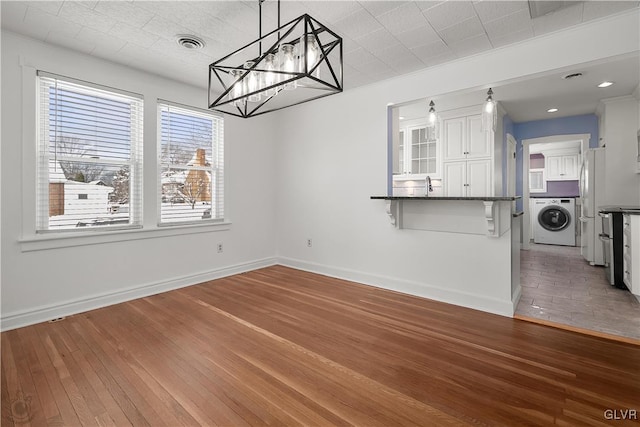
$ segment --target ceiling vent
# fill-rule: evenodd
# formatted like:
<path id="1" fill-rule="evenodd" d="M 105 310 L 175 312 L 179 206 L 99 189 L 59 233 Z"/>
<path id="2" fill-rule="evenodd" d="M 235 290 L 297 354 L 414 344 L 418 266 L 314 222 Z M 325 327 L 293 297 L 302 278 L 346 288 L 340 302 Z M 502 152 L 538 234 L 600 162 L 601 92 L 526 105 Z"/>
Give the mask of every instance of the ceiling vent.
<path id="1" fill-rule="evenodd" d="M 534 19 L 546 15 L 582 2 L 580 1 L 552 1 L 528 0 L 530 15 L 532 19 Z"/>
<path id="2" fill-rule="evenodd" d="M 179 45 L 187 49 L 192 50 L 202 49 L 205 44 L 203 40 L 195 36 L 191 35 L 177 35 L 176 40 Z"/>
<path id="3" fill-rule="evenodd" d="M 579 72 L 574 72 L 576 73 L 571 73 L 564 76 L 563 75 L 563 79 L 567 80 L 572 79 L 579 78 L 583 76 L 583 73 Z"/>

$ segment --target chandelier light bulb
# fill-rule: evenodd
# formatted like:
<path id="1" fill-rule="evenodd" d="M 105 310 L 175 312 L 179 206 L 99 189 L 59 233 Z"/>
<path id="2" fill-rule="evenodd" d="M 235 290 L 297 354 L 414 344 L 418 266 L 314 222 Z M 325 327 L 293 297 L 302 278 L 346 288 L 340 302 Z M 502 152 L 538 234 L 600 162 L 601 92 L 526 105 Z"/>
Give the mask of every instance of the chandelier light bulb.
<path id="1" fill-rule="evenodd" d="M 280 61 L 281 70 L 286 72 L 291 73 L 295 72 L 295 58 L 294 45 L 286 43 L 281 45 L 280 50 Z M 284 83 L 284 90 L 291 90 L 296 89 L 297 85 L 296 81 Z M 291 78 L 294 76 L 291 74 L 283 74 L 283 81 Z"/>
<path id="2" fill-rule="evenodd" d="M 257 91 L 260 89 L 258 73 L 254 71 L 250 71 L 248 76 L 246 79 L 246 88 L 245 93 L 249 93 Z M 260 93 L 256 93 L 248 96 L 248 100 L 251 102 L 260 102 Z M 256 63 L 252 61 L 246 61 L 244 65 L 244 69 L 251 69 Z"/>
<path id="3" fill-rule="evenodd" d="M 243 83 L 244 82 L 240 81 L 242 74 L 242 70 L 238 69 L 234 69 L 230 71 L 230 75 L 232 79 L 232 89 L 229 95 L 229 99 L 234 99 L 233 104 L 239 106 L 244 102 L 239 98 L 242 98 L 244 94 L 243 87 Z"/>
<path id="4" fill-rule="evenodd" d="M 300 72 L 304 72 L 309 73 L 313 68 L 318 63 L 320 55 L 320 50 L 317 43 L 315 35 L 311 34 L 306 34 L 308 35 L 300 37 L 300 47 L 303 52 L 300 56 Z M 319 67 L 311 74 L 316 77 L 319 77 Z M 306 41 L 306 50 L 305 47 L 305 39 Z M 306 70 L 305 67 L 305 61 L 306 63 Z"/>
<path id="5" fill-rule="evenodd" d="M 265 69 L 267 70 L 264 74 L 264 87 L 268 87 L 274 85 L 278 83 L 278 75 L 274 72 L 277 68 L 276 63 L 276 58 L 274 54 L 269 54 L 265 56 Z M 277 89 L 274 87 L 272 88 L 266 89 L 265 94 L 267 96 L 272 96 L 277 93 Z"/>

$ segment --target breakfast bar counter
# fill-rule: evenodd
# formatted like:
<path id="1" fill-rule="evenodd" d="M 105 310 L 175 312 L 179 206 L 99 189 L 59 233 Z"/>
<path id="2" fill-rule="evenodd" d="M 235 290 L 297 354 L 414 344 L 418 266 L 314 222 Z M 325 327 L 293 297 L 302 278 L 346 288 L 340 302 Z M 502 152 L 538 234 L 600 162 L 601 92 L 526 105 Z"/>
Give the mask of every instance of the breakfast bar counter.
<path id="1" fill-rule="evenodd" d="M 371 196 L 371 200 L 384 200 L 386 204 L 386 209 L 392 224 L 398 228 L 475 234 L 485 234 L 491 237 L 498 237 L 511 227 L 513 201 L 521 197 L 517 196 L 495 197 L 494 196 L 476 197 L 405 196 Z"/>
<path id="2" fill-rule="evenodd" d="M 443 300 L 465 306 L 507 316 L 512 316 L 520 296 L 520 238 L 522 223 L 522 214 L 515 211 L 515 201 L 520 197 L 437 197 L 393 196 L 369 196 L 373 200 L 383 201 L 392 226 L 407 239 L 424 241 L 425 254 L 437 250 L 439 262 L 426 261 L 424 279 L 431 287 L 455 291 L 455 296 Z"/>

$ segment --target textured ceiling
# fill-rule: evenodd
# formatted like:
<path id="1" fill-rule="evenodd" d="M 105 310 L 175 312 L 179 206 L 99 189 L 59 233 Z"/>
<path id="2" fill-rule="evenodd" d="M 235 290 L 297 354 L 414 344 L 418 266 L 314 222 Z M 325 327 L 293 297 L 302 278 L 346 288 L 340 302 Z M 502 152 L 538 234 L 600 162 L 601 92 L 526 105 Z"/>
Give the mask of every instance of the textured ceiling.
<path id="1" fill-rule="evenodd" d="M 576 2 L 568 7 L 531 20 L 527 1 L 282 1 L 282 23 L 306 12 L 344 38 L 344 76 L 346 89 L 403 74 L 582 23 L 638 6 L 639 1 L 596 1 Z M 258 1 L 100 1 L 1 1 L 2 28 L 37 39 L 198 86 L 207 87 L 207 65 L 257 38 Z M 175 40 L 177 34 L 197 35 L 207 43 L 203 50 L 191 51 L 178 46 Z M 277 0 L 267 0 L 263 5 L 263 28 L 269 31 L 276 28 Z"/>
<path id="2" fill-rule="evenodd" d="M 522 122 L 595 113 L 600 100 L 619 96 L 630 95 L 640 83 L 640 58 L 638 53 L 587 64 L 582 64 L 494 87 L 494 99 L 498 100 L 514 122 Z M 441 112 L 472 105 L 478 105 L 478 112 L 486 97 L 486 89 L 440 95 L 429 99 L 422 99 L 399 106 L 399 115 L 407 120 L 424 119 L 430 99 L 435 102 L 437 111 Z M 565 75 L 581 72 L 581 78 L 563 79 Z M 612 86 L 605 88 L 597 87 L 604 81 L 615 82 Z M 550 113 L 546 111 L 551 108 L 557 108 L 558 112 Z"/>

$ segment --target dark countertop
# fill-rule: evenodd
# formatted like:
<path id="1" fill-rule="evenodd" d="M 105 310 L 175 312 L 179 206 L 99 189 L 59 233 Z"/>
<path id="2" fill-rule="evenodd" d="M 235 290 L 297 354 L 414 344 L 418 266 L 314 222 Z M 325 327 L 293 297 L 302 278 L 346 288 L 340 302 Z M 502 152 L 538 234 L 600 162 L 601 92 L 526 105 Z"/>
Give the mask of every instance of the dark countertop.
<path id="1" fill-rule="evenodd" d="M 544 195 L 540 196 L 536 195 L 532 195 L 530 194 L 529 198 L 536 198 L 555 199 L 572 199 L 570 198 L 576 199 L 581 197 L 579 196 L 574 195 L 572 196 L 554 196 Z"/>
<path id="2" fill-rule="evenodd" d="M 452 197 L 430 196 L 370 196 L 371 199 L 378 200 L 417 200 L 426 201 L 430 200 L 439 201 L 471 201 L 475 200 L 482 201 L 514 201 L 521 198 L 521 196 L 495 197 L 490 196 L 482 197 Z"/>
<path id="3" fill-rule="evenodd" d="M 640 215 L 640 206 L 602 206 L 599 208 L 599 212 L 606 213 L 620 213 L 636 215 Z"/>

